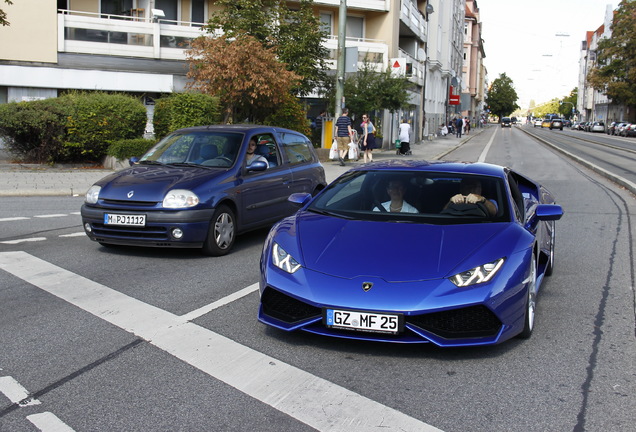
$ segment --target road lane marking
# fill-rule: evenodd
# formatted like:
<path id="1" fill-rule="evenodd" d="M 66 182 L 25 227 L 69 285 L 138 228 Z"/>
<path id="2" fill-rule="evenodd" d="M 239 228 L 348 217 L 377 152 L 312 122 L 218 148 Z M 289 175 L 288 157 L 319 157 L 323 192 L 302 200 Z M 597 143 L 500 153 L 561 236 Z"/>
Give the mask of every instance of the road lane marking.
<path id="1" fill-rule="evenodd" d="M 8 218 L 0 218 L 0 222 L 10 221 L 27 220 L 31 218 L 26 217 L 10 217 Z"/>
<path id="2" fill-rule="evenodd" d="M 74 430 L 63 422 L 56 416 L 52 413 L 48 412 L 42 412 L 44 413 L 35 414 L 25 417 L 42 432 L 74 432 Z"/>
<path id="3" fill-rule="evenodd" d="M 73 237 L 86 236 L 86 234 L 82 231 L 83 232 L 79 232 L 68 234 L 59 235 L 59 237 Z"/>
<path id="4" fill-rule="evenodd" d="M 230 303 L 254 292 L 259 289 L 259 284 L 255 283 L 245 288 L 227 296 L 217 301 L 207 305 L 181 316 L 184 321 L 191 321 L 213 310 Z"/>
<path id="5" fill-rule="evenodd" d="M 425 432 L 440 431 L 434 427 L 347 389 L 243 345 L 161 309 L 145 303 L 23 252 L 0 252 L 0 268 L 31 284 L 147 341 L 153 345 L 246 394 L 320 431 L 346 430 L 351 431 L 369 431 L 374 429 Z"/>
<path id="6" fill-rule="evenodd" d="M 35 237 L 33 238 L 29 238 L 12 240 L 2 241 L 0 243 L 13 245 L 27 242 L 31 242 L 42 241 L 46 240 L 46 237 Z"/>
<path id="7" fill-rule="evenodd" d="M 32 217 L 39 218 L 52 218 L 63 217 L 70 216 L 67 214 L 49 214 L 45 215 L 35 215 Z"/>
<path id="8" fill-rule="evenodd" d="M 486 158 L 487 155 L 496 135 L 499 129 L 500 128 L 496 128 L 489 141 L 485 148 L 483 150 L 478 159 L 478 162 L 482 163 L 485 162 Z"/>
<path id="9" fill-rule="evenodd" d="M 8 376 L 0 377 L 0 393 L 3 393 L 12 403 L 17 404 L 22 407 L 27 406 L 38 405 L 42 402 L 36 399 L 30 398 L 27 390 L 17 381 L 12 377 Z"/>

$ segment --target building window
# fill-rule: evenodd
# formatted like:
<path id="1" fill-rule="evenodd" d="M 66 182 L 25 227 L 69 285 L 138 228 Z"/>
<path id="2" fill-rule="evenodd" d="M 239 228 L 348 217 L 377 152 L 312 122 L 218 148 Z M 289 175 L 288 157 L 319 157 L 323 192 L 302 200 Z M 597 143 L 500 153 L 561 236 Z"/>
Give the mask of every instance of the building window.
<path id="1" fill-rule="evenodd" d="M 101 8 L 100 12 L 103 14 L 118 15 L 129 15 L 131 10 L 133 6 L 133 0 L 101 0 Z"/>
<path id="2" fill-rule="evenodd" d="M 364 38 L 364 18 L 362 17 L 351 16 L 347 16 L 346 29 L 346 36 L 352 38 L 356 38 L 360 39 Z"/>
<path id="3" fill-rule="evenodd" d="M 196 23 L 206 23 L 205 12 L 205 0 L 191 0 L 191 17 L 190 21 Z"/>
<path id="4" fill-rule="evenodd" d="M 333 25 L 332 24 L 332 16 L 330 13 L 322 12 L 320 14 L 321 30 L 326 32 L 327 35 L 332 35 L 334 34 L 332 30 Z"/>
<path id="5" fill-rule="evenodd" d="M 163 11 L 165 15 L 164 19 L 166 20 L 179 21 L 178 12 L 179 1 L 169 0 L 155 0 L 155 8 Z"/>

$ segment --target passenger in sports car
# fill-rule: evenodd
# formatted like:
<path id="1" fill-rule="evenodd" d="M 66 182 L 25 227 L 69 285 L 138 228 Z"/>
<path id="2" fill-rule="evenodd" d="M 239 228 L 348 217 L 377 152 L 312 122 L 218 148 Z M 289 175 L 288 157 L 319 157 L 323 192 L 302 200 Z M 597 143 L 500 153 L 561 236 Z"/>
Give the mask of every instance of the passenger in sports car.
<path id="1" fill-rule="evenodd" d="M 476 179 L 465 178 L 461 180 L 460 189 L 460 193 L 451 197 L 449 203 L 444 207 L 446 208 L 451 204 L 475 204 L 482 203 L 488 211 L 488 216 L 495 216 L 498 209 L 497 202 L 491 199 L 486 199 L 482 194 L 482 186 L 480 181 Z"/>
<path id="2" fill-rule="evenodd" d="M 384 209 L 388 212 L 397 213 L 399 212 L 404 213 L 419 213 L 417 209 L 404 200 L 405 186 L 403 182 L 399 180 L 391 180 L 387 186 L 387 192 L 390 198 L 390 200 L 381 204 Z M 376 206 L 372 211 L 381 211 L 381 209 Z"/>

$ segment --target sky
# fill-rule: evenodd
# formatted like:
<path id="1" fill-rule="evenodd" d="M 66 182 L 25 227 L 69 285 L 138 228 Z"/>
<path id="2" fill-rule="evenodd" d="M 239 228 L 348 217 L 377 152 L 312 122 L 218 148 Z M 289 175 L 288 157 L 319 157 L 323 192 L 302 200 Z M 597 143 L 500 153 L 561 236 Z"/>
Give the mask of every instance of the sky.
<path id="1" fill-rule="evenodd" d="M 532 99 L 536 105 L 567 96 L 578 85 L 579 63 L 581 43 L 586 37 L 586 31 L 595 31 L 603 24 L 607 5 L 611 5 L 612 9 L 617 9 L 620 0 L 535 0 L 531 1 L 511 0 L 477 0 L 482 26 L 482 36 L 486 58 L 484 60 L 488 75 L 489 84 L 504 73 L 511 78 L 519 99 L 516 103 L 522 108 L 528 108 Z"/>

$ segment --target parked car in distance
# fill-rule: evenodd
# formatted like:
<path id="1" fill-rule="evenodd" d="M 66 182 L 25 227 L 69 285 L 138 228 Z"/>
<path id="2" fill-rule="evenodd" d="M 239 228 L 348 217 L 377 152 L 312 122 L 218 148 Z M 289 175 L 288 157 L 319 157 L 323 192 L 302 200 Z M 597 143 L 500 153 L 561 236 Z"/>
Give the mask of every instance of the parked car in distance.
<path id="1" fill-rule="evenodd" d="M 590 132 L 605 132 L 605 126 L 604 122 L 596 121 L 598 122 L 593 122 L 591 126 L 590 127 Z"/>
<path id="2" fill-rule="evenodd" d="M 375 342 L 412 343 L 431 343 L 444 347 L 494 345 L 516 336 L 529 338 L 535 324 L 537 297 L 546 279 L 554 270 L 555 221 L 561 218 L 563 209 L 545 187 L 509 168 L 490 164 L 402 160 L 373 162 L 356 167 L 342 175 L 314 198 L 307 194 L 294 194 L 289 198 L 301 208 L 298 212 L 276 224 L 267 236 L 260 260 L 260 303 L 258 318 L 264 324 L 285 331 L 303 331 L 324 336 Z M 467 203 L 449 198 L 476 193 L 476 203 Z M 387 250 L 387 239 L 399 240 L 399 245 L 392 251 Z M 401 203 L 397 209 L 391 205 L 394 200 Z"/>
<path id="3" fill-rule="evenodd" d="M 512 122 L 511 118 L 507 117 L 503 117 L 501 120 L 501 127 L 510 127 L 512 126 Z"/>
<path id="4" fill-rule="evenodd" d="M 614 135 L 622 136 L 622 134 L 624 130 L 630 123 L 625 122 L 621 122 L 616 125 L 615 124 Z"/>
<path id="5" fill-rule="evenodd" d="M 623 136 L 628 137 L 632 137 L 636 136 L 636 123 L 629 123 L 623 130 Z"/>
<path id="6" fill-rule="evenodd" d="M 96 182 L 88 191 L 81 212 L 83 226 L 88 238 L 105 246 L 118 245 L 178 248 L 201 248 L 204 254 L 218 256 L 229 253 L 235 241 L 236 235 L 250 230 L 270 226 L 298 209 L 286 199 L 292 194 L 304 192 L 314 195 L 326 186 L 325 172 L 309 139 L 300 133 L 282 128 L 250 125 L 214 125 L 182 129 L 169 134 L 139 159 L 131 159 L 131 167 L 112 174 Z M 249 141 L 254 139 L 257 145 L 252 153 L 263 157 L 248 163 L 247 151 L 251 149 Z"/>
<path id="7" fill-rule="evenodd" d="M 551 119 L 547 118 L 545 118 L 542 120 L 541 127 L 544 128 L 550 128 L 551 123 Z"/>
<path id="8" fill-rule="evenodd" d="M 533 122 L 533 127 L 542 127 L 542 124 L 543 120 L 538 118 L 535 118 Z"/>
<path id="9" fill-rule="evenodd" d="M 609 123 L 606 129 L 606 133 L 609 135 L 616 135 L 616 128 L 620 123 L 624 123 L 624 121 L 616 121 Z"/>
<path id="10" fill-rule="evenodd" d="M 579 126 L 580 123 L 576 121 L 572 123 L 571 128 L 573 130 L 578 130 Z"/>
<path id="11" fill-rule="evenodd" d="M 555 118 L 551 120 L 550 127 L 549 125 L 550 130 L 555 129 L 563 130 L 564 125 L 563 124 L 563 120 L 559 118 Z"/>

